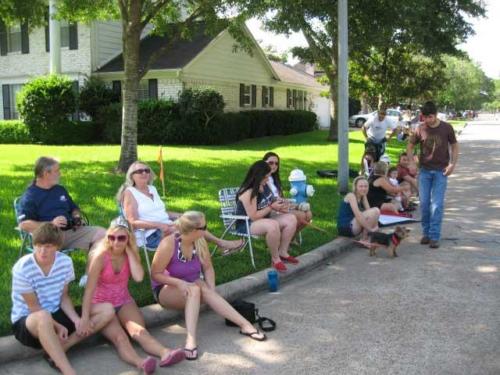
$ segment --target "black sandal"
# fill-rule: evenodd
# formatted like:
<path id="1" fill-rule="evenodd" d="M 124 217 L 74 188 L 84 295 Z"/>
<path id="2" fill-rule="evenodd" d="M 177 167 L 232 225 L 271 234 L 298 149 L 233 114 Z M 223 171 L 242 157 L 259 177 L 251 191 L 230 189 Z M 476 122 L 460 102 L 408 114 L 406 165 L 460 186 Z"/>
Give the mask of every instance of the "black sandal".
<path id="1" fill-rule="evenodd" d="M 184 348 L 185 358 L 187 360 L 197 360 L 198 358 L 198 351 L 197 347 L 196 347 L 192 349 Z M 190 353 L 191 356 L 185 355 L 188 353 Z"/>
<path id="2" fill-rule="evenodd" d="M 61 371 L 57 366 L 53 360 L 49 355 L 48 353 L 44 352 L 43 355 L 43 359 L 47 362 L 49 366 L 59 372 L 61 372 Z"/>
<path id="3" fill-rule="evenodd" d="M 249 337 L 254 340 L 259 341 L 263 341 L 267 340 L 267 336 L 263 333 L 259 331 L 258 330 L 250 333 L 247 333 L 240 330 L 239 333 L 242 335 Z M 256 336 L 260 334 L 264 335 L 262 337 L 258 337 Z"/>

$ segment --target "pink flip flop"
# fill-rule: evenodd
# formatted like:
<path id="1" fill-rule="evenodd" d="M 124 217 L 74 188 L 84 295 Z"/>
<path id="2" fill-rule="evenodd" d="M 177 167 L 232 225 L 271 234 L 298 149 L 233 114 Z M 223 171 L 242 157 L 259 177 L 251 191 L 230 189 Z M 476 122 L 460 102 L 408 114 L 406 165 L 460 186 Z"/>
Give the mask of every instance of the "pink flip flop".
<path id="1" fill-rule="evenodd" d="M 149 375 L 154 373 L 156 369 L 157 365 L 157 361 L 155 358 L 148 356 L 144 361 L 141 367 L 143 371 L 144 374 Z"/>
<path id="2" fill-rule="evenodd" d="M 160 361 L 159 366 L 161 367 L 165 367 L 173 365 L 185 359 L 185 354 L 183 349 L 179 348 L 178 349 L 172 350 L 165 359 Z"/>

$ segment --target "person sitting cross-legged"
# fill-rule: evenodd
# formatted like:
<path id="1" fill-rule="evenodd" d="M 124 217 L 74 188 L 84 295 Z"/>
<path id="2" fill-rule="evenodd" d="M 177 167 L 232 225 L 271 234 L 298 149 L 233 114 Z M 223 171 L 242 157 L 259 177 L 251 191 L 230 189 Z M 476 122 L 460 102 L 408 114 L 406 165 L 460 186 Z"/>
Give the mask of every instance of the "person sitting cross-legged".
<path id="1" fill-rule="evenodd" d="M 58 251 L 63 241 L 63 235 L 58 227 L 50 223 L 43 223 L 36 228 L 33 233 L 33 240 L 34 252 L 24 256 L 17 261 L 12 270 L 12 307 L 11 318 L 14 337 L 24 345 L 36 348 L 42 348 L 46 353 L 45 357 L 52 366 L 56 366 L 64 375 L 76 374 L 65 353 L 71 347 L 89 335 L 97 332 L 107 324 L 115 314 L 112 305 L 108 303 L 99 303 L 92 306 L 88 313 L 88 321 L 82 331 L 82 319 L 74 307 L 68 293 L 69 283 L 75 278 L 72 261 L 70 257 Z"/>
<path id="2" fill-rule="evenodd" d="M 206 303 L 218 314 L 240 327 L 240 334 L 247 336 L 257 341 L 266 341 L 266 335 L 255 329 L 253 325 L 241 315 L 222 297 L 215 291 L 215 273 L 204 235 L 207 228 L 205 217 L 201 212 L 193 211 L 188 211 L 178 218 L 176 222 L 179 231 L 164 238 L 161 242 L 155 254 L 152 264 L 153 293 L 160 305 L 169 309 L 184 310 L 187 333 L 185 348 L 186 359 L 195 361 L 198 357 L 196 330 L 201 303 Z"/>

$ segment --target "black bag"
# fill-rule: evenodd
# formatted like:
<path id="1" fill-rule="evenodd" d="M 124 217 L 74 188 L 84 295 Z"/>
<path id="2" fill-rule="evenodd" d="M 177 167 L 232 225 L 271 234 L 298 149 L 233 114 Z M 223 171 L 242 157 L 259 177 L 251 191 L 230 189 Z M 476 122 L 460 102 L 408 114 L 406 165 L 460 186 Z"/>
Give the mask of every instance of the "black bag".
<path id="1" fill-rule="evenodd" d="M 252 324 L 258 323 L 261 330 L 267 332 L 275 330 L 277 324 L 272 320 L 266 317 L 262 317 L 258 314 L 258 310 L 253 303 L 242 300 L 236 300 L 231 303 L 233 308 Z M 238 326 L 231 321 L 225 318 L 225 324 L 228 326 Z"/>

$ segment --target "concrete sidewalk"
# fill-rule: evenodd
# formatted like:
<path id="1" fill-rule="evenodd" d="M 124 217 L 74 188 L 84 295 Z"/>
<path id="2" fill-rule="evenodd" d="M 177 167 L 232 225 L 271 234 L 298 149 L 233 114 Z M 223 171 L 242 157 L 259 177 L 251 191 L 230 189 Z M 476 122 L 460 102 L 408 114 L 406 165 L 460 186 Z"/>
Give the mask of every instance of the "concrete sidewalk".
<path id="1" fill-rule="evenodd" d="M 223 320 L 212 312 L 201 314 L 198 332 L 200 355 L 199 361 L 181 363 L 171 368 L 157 370 L 159 374 L 317 374 L 500 374 L 500 272 L 499 198 L 500 174 L 500 126 L 473 123 L 464 130 L 460 138 L 461 153 L 458 168 L 449 182 L 442 246 L 438 251 L 419 245 L 420 227 L 414 223 L 411 238 L 400 246 L 399 258 L 389 259 L 382 251 L 377 258 L 369 258 L 365 249 L 357 248 L 350 252 L 333 258 L 319 257 L 314 262 L 323 264 L 313 272 L 296 274 L 276 293 L 261 292 L 245 298 L 256 303 L 262 315 L 275 319 L 279 328 L 270 334 L 267 342 L 259 343 L 238 335 L 236 328 L 225 327 Z M 107 343 L 89 348 L 78 348 L 70 353 L 70 359 L 79 373 L 132 374 L 136 372 L 118 359 L 113 349 Z M 0 366 L 0 374 L 55 374 L 39 357 Z M 182 346 L 185 336 L 185 329 L 179 320 L 152 331 L 154 335 L 169 346 Z"/>

